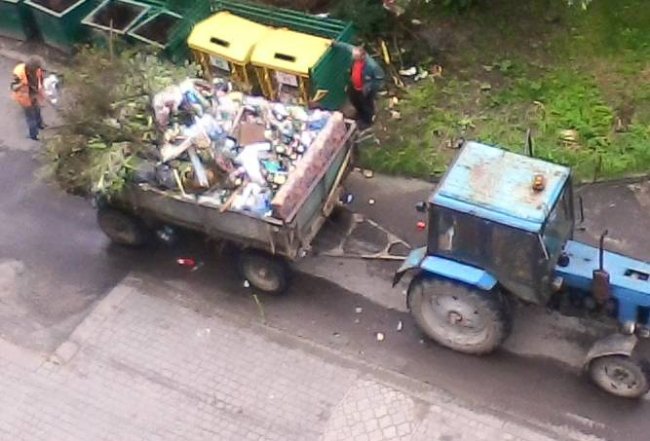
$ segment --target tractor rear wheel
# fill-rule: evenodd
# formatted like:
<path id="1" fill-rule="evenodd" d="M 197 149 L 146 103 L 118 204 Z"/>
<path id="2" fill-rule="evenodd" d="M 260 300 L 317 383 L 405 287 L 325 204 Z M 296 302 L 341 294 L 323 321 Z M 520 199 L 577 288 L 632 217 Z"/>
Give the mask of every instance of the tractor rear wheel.
<path id="1" fill-rule="evenodd" d="M 602 389 L 609 393 L 620 397 L 629 398 L 639 398 L 645 395 L 650 389 L 650 381 L 647 363 L 635 359 L 625 355 L 609 355 L 593 359 L 589 365 L 589 374 L 593 382 Z"/>
<path id="2" fill-rule="evenodd" d="M 471 354 L 487 354 L 497 348 L 509 334 L 511 327 L 511 320 L 506 299 L 498 290 L 484 291 L 450 280 L 419 275 L 412 281 L 408 291 L 408 306 L 419 328 L 429 337 L 440 344 L 456 351 Z"/>
<path id="3" fill-rule="evenodd" d="M 281 259 L 259 251 L 249 250 L 244 250 L 240 256 L 239 261 L 239 272 L 250 285 L 259 291 L 266 294 L 278 295 L 283 293 L 288 289 L 290 272 L 287 263 Z"/>

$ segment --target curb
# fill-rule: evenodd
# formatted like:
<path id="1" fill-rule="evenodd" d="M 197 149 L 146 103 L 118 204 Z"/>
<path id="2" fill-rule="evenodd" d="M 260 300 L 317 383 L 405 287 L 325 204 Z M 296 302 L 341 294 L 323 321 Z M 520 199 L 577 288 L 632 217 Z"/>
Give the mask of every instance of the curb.
<path id="1" fill-rule="evenodd" d="M 95 306 L 86 316 L 83 320 L 72 332 L 66 340 L 58 346 L 47 360 L 56 365 L 64 365 L 71 361 L 81 348 L 85 342 L 93 336 L 97 331 L 102 323 L 106 321 L 120 306 L 123 301 L 130 295 L 136 291 L 128 282 L 133 280 L 127 275 L 101 300 Z"/>

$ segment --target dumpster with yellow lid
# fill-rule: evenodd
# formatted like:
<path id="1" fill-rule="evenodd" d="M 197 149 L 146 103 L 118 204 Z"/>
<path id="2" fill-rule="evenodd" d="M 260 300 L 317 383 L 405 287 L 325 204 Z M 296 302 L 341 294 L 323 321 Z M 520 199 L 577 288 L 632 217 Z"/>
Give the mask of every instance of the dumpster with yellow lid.
<path id="1" fill-rule="evenodd" d="M 196 24 L 193 29 L 187 41 L 196 59 L 202 66 L 207 76 L 211 78 L 217 77 L 228 78 L 241 90 L 249 92 L 254 88 L 255 78 L 249 63 L 255 45 L 271 32 L 271 28 L 249 20 L 242 18 L 227 11 L 222 11 Z"/>
<path id="2" fill-rule="evenodd" d="M 331 48 L 331 40 L 282 28 L 284 29 L 274 29 L 267 34 L 256 44 L 251 56 L 250 61 L 255 68 L 256 74 L 264 95 L 267 99 L 305 104 L 313 100 L 319 101 L 329 93 L 328 89 L 327 78 L 319 78 L 314 76 L 315 69 Z"/>

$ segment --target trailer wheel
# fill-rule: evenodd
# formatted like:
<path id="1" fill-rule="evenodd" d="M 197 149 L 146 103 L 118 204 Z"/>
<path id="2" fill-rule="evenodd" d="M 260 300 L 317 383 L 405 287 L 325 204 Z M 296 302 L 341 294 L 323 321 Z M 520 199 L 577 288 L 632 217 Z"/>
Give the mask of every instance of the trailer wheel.
<path id="1" fill-rule="evenodd" d="M 625 355 L 609 355 L 593 359 L 589 365 L 589 374 L 592 381 L 603 390 L 614 395 L 625 398 L 639 398 L 645 395 L 650 389 L 650 381 L 647 363 Z"/>
<path id="2" fill-rule="evenodd" d="M 414 278 L 409 288 L 407 301 L 411 313 L 420 329 L 429 337 L 440 344 L 456 351 L 471 354 L 487 354 L 497 348 L 509 334 L 511 327 L 511 319 L 506 299 L 498 290 L 484 291 L 449 280 L 420 276 Z"/>
<path id="3" fill-rule="evenodd" d="M 133 246 L 140 246 L 145 244 L 148 239 L 147 229 L 135 218 L 112 208 L 102 208 L 98 210 L 97 217 L 98 224 L 106 236 L 113 242 L 120 245 Z"/>
<path id="4" fill-rule="evenodd" d="M 264 293 L 277 295 L 285 292 L 288 287 L 289 281 L 289 268 L 285 261 L 280 258 L 274 257 L 262 252 L 254 251 L 242 251 L 239 262 L 239 269 L 242 276 L 256 289 Z"/>

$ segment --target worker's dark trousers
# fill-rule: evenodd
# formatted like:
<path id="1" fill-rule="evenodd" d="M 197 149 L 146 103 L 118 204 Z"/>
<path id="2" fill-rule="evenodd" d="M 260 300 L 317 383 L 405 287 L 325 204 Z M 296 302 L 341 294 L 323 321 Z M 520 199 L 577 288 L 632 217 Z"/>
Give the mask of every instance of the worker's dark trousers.
<path id="1" fill-rule="evenodd" d="M 34 140 L 38 139 L 39 130 L 44 126 L 41 114 L 41 110 L 39 105 L 31 105 L 33 106 L 23 108 L 24 110 L 29 132 L 29 137 Z"/>
<path id="2" fill-rule="evenodd" d="M 350 86 L 348 89 L 348 95 L 351 103 L 354 107 L 357 113 L 357 118 L 360 123 L 362 129 L 372 125 L 375 112 L 375 100 L 374 93 L 369 93 L 366 95 Z"/>

